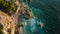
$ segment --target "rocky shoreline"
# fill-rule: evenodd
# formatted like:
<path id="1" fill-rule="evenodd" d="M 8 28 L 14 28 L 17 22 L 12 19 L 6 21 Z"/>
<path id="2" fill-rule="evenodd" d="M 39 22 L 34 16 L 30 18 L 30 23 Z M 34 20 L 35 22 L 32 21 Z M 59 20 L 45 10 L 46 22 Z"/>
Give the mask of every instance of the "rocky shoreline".
<path id="1" fill-rule="evenodd" d="M 17 2 L 15 2 L 18 5 L 18 7 L 15 14 L 13 14 L 10 16 L 2 11 L 0 10 L 0 24 L 2 24 L 3 25 L 3 29 L 2 30 L 4 34 L 20 34 L 20 26 L 23 27 L 24 25 L 20 22 L 21 19 L 20 19 L 20 17 L 18 17 L 22 15 L 22 17 L 24 17 L 25 19 L 30 19 L 32 17 L 30 11 L 20 3 L 18 2 L 19 0 L 16 0 Z M 10 28 L 11 30 L 9 30 Z M 18 3 L 17 2 L 18 2 Z"/>

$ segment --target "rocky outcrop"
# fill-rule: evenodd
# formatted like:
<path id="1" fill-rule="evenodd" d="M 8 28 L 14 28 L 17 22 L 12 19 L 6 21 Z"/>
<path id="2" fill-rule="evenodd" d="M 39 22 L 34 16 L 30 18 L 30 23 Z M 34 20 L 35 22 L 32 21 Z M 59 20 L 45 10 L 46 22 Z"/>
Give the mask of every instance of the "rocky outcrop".
<path id="1" fill-rule="evenodd" d="M 28 7 L 21 7 L 20 12 L 21 15 L 26 19 L 30 19 L 32 16 L 31 12 L 26 8 Z"/>
<path id="2" fill-rule="evenodd" d="M 6 31 L 10 28 L 11 30 L 11 34 L 14 34 L 16 24 L 15 26 L 15 23 L 13 17 L 8 15 L 1 11 L 0 12 L 0 24 L 4 25 L 3 26 L 3 29 L 2 30 L 4 34 L 8 34 L 10 33 Z"/>
<path id="3" fill-rule="evenodd" d="M 30 11 L 19 2 L 19 0 L 16 0 L 16 2 L 14 1 L 18 7 L 15 14 L 12 14 L 10 17 L 7 13 L 3 13 L 5 12 L 0 10 L 0 24 L 4 25 L 3 26 L 3 29 L 2 30 L 4 34 L 20 34 L 20 32 L 22 28 L 19 28 L 24 26 L 24 24 L 22 24 L 20 20 L 21 20 L 19 16 L 21 16 L 25 18 L 26 19 L 30 19 L 32 17 Z"/>

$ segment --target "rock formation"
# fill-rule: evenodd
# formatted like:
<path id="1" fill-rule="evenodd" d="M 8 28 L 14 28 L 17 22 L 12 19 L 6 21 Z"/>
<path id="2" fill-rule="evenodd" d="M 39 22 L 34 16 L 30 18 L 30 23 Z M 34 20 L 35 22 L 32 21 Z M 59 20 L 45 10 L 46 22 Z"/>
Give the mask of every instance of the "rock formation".
<path id="1" fill-rule="evenodd" d="M 13 17 L 10 16 L 1 11 L 0 12 L 0 24 L 4 25 L 3 26 L 3 30 L 2 28 L 4 34 L 8 34 L 7 30 L 10 28 L 11 30 L 11 34 L 14 34 L 15 28 L 15 23 Z"/>
<path id="2" fill-rule="evenodd" d="M 30 12 L 27 8 L 23 6 L 21 2 L 18 1 L 20 0 L 16 0 L 14 1 L 17 6 L 18 6 L 16 12 L 17 13 L 11 14 L 11 15 L 10 17 L 7 13 L 9 12 L 5 13 L 4 11 L 0 10 L 0 24 L 3 26 L 2 31 L 4 34 L 20 34 L 20 27 L 23 27 L 25 25 L 21 23 L 21 18 L 18 16 L 21 16 L 25 18 L 26 19 L 30 19 L 32 17 Z"/>

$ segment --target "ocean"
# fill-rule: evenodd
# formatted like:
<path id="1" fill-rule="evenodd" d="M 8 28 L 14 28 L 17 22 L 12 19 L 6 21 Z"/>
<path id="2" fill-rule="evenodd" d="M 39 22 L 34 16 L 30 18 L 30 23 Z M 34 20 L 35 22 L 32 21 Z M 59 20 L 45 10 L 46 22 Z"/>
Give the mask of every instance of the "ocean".
<path id="1" fill-rule="evenodd" d="M 26 23 L 26 24 L 23 28 L 22 34 L 60 34 L 60 0 L 32 0 L 32 1 L 28 3 L 24 2 L 24 0 L 21 0 L 24 6 L 28 7 L 28 9 L 32 12 L 33 16 L 32 14 L 33 17 L 31 19 L 27 20 L 24 19 L 24 21 L 23 19 L 24 23 Z M 43 23 L 43 26 L 42 27 L 37 25 L 40 23 Z"/>

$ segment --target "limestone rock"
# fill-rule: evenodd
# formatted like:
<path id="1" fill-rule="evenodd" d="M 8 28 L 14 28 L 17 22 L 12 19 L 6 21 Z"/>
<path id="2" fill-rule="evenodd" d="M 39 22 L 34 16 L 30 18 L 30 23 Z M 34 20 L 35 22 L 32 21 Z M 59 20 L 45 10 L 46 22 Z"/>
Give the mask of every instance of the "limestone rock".
<path id="1" fill-rule="evenodd" d="M 2 28 L 4 34 L 8 34 L 7 29 L 9 28 L 13 29 L 11 31 L 11 34 L 14 34 L 15 28 L 15 24 L 13 19 L 14 18 L 10 16 L 1 11 L 0 12 L 0 24 L 4 25 L 3 26 L 3 30 Z"/>

